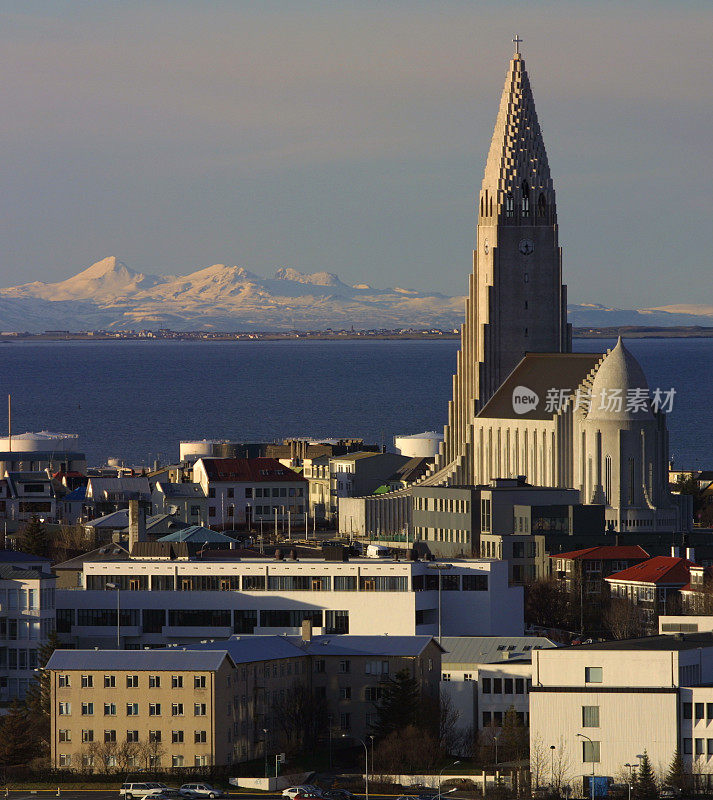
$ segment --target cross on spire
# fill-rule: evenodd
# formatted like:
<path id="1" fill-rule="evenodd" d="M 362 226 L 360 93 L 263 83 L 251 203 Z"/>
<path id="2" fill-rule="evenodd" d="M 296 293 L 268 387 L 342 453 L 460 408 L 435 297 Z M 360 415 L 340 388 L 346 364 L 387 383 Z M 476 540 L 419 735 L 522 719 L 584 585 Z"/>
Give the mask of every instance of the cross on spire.
<path id="1" fill-rule="evenodd" d="M 515 44 L 515 53 L 516 55 L 520 55 L 520 51 L 519 46 L 522 41 L 524 41 L 520 38 L 518 34 L 516 34 L 514 38 L 512 40 Z"/>

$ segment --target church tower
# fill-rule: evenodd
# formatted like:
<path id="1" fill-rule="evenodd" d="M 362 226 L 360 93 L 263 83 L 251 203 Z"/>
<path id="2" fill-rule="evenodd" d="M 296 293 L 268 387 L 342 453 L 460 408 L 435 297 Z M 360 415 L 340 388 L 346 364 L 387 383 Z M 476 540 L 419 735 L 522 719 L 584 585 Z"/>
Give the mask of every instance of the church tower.
<path id="1" fill-rule="evenodd" d="M 479 196 L 476 244 L 455 375 L 443 448 L 437 464 L 441 470 L 451 465 L 451 474 L 443 479 L 470 482 L 472 471 L 468 451 L 474 437 L 474 417 L 527 352 L 571 352 L 571 327 L 567 322 L 566 288 L 562 283 L 561 249 L 559 245 L 555 193 L 526 68 L 519 50 L 520 38 L 514 37 L 516 47 L 505 82 Z"/>

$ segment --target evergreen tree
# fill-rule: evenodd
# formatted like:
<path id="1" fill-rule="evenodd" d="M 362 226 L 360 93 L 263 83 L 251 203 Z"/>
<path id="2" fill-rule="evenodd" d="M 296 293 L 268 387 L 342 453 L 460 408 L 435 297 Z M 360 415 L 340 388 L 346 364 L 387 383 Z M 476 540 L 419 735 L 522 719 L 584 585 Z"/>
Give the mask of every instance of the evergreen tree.
<path id="1" fill-rule="evenodd" d="M 33 731 L 29 724 L 26 708 L 16 700 L 10 707 L 8 714 L 3 717 L 0 723 L 0 763 L 7 766 L 26 764 L 37 755 L 37 747 Z"/>
<path id="2" fill-rule="evenodd" d="M 25 553 L 36 556 L 47 556 L 49 548 L 49 538 L 45 526 L 41 523 L 37 517 L 33 517 L 31 521 L 27 522 L 24 526 L 20 534 L 19 539 L 20 549 Z"/>
<path id="3" fill-rule="evenodd" d="M 646 750 L 644 750 L 637 776 L 636 781 L 633 787 L 632 796 L 637 800 L 657 800 L 658 796 L 658 791 L 652 767 Z"/>
<path id="4" fill-rule="evenodd" d="M 687 789 L 689 785 L 689 775 L 685 768 L 681 753 L 678 747 L 675 752 L 665 780 L 666 785 L 670 787 L 677 788 L 683 791 Z"/>
<path id="5" fill-rule="evenodd" d="M 382 695 L 377 707 L 377 720 L 373 731 L 376 738 L 383 739 L 393 732 L 402 730 L 410 726 L 422 727 L 419 723 L 420 694 L 418 684 L 407 670 L 401 670 L 395 676 L 382 686 Z"/>
<path id="6" fill-rule="evenodd" d="M 45 643 L 38 650 L 38 665 L 39 669 L 30 683 L 24 702 L 28 723 L 32 729 L 37 746 L 37 755 L 49 755 L 51 724 L 51 690 L 49 673 L 44 669 L 52 654 L 59 646 L 57 635 L 53 632 Z"/>
<path id="7" fill-rule="evenodd" d="M 524 724 L 518 716 L 514 706 L 510 706 L 504 717 L 499 738 L 500 747 L 502 748 L 502 761 L 518 761 L 527 757 L 529 746 L 529 733 Z"/>

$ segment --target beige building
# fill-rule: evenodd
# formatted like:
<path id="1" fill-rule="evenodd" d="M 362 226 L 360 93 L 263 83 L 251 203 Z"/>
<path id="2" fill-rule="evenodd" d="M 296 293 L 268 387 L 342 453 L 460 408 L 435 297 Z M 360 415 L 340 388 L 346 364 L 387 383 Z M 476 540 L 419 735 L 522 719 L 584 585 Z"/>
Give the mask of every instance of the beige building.
<path id="1" fill-rule="evenodd" d="M 441 648 L 431 637 L 333 636 L 312 638 L 308 625 L 302 637 L 255 636 L 239 637 L 183 648 L 126 651 L 108 650 L 56 650 L 47 665 L 51 678 L 52 731 L 51 752 L 53 767 L 89 771 L 222 766 L 281 752 L 293 732 L 285 725 L 295 697 L 312 698 L 312 713 L 323 729 L 331 728 L 336 735 L 362 738 L 369 734 L 384 681 L 405 668 L 418 682 L 422 696 L 438 701 Z"/>

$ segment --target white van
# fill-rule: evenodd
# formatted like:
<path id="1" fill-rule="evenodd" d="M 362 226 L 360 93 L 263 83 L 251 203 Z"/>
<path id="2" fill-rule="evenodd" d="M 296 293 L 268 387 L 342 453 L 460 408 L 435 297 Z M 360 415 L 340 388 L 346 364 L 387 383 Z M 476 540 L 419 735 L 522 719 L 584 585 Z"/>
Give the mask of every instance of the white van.
<path id="1" fill-rule="evenodd" d="M 366 549 L 366 557 L 369 558 L 379 559 L 388 558 L 390 554 L 389 548 L 381 545 L 369 544 Z"/>

